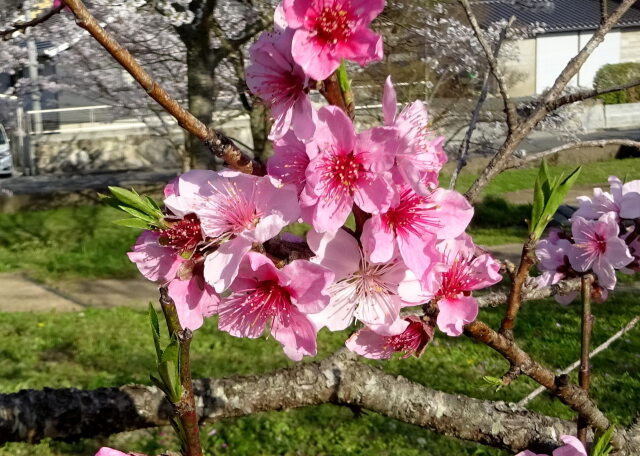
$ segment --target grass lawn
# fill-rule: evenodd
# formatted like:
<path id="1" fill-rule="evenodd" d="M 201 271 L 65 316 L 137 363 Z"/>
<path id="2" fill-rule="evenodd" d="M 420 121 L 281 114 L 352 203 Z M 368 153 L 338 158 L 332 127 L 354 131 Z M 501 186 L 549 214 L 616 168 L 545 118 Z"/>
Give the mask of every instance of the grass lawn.
<path id="1" fill-rule="evenodd" d="M 0 272 L 15 271 L 24 271 L 37 280 L 46 281 L 80 278 L 118 278 L 135 277 L 137 272 L 125 255 L 137 237 L 137 230 L 118 226 L 110 222 L 125 216 L 110 208 L 101 206 L 80 206 L 41 211 L 26 211 L 15 214 L 0 214 Z M 502 193 L 532 187 L 537 170 L 533 169 L 507 171 L 496 178 L 485 191 L 485 201 L 476 206 L 476 213 L 469 230 L 477 244 L 488 245 L 523 242 L 526 237 L 526 225 L 524 221 L 530 214 L 529 205 L 512 205 L 499 198 Z M 630 178 L 640 178 L 640 158 L 589 163 L 585 165 L 578 184 L 592 184 L 606 182 L 607 177 L 612 174 Z M 466 189 L 476 177 L 463 173 L 459 181 L 458 189 Z M 554 175 L 571 170 L 569 166 L 551 166 L 551 171 Z M 443 182 L 449 180 L 443 177 Z"/>
<path id="2" fill-rule="evenodd" d="M 24 313 L 2 314 L 0 318 L 0 392 L 12 392 L 25 388 L 60 387 L 94 388 L 135 382 L 148 384 L 148 375 L 153 369 L 154 356 L 146 314 L 129 309 L 119 308 L 62 314 L 36 314 Z M 248 418 L 228 420 L 204 427 L 204 441 L 208 455 L 376 455 L 485 456 L 505 453 L 444 437 L 367 412 L 356 418 L 348 408 L 327 405 L 319 407 L 263 414 Z M 481 379 L 486 375 L 499 377 L 508 367 L 507 363 L 490 349 L 465 338 L 450 338 L 439 333 L 422 358 L 372 363 L 392 373 L 402 375 L 431 387 L 453 393 L 462 393 L 481 398 L 517 401 L 536 387 L 532 381 L 521 378 L 507 388 L 496 392 Z M 292 364 L 273 340 L 238 339 L 217 331 L 215 320 L 210 320 L 196 334 L 193 346 L 193 370 L 196 377 L 258 373 Z M 630 424 L 640 399 L 640 327 L 635 329 L 595 358 L 592 386 L 594 396 L 610 418 L 621 425 Z M 551 368 L 563 368 L 579 358 L 579 306 L 576 302 L 565 309 L 552 301 L 525 304 L 519 317 L 516 334 L 524 347 Z M 9 444 L 0 449 L 1 456 L 89 455 L 104 444 L 155 455 L 162 448 L 175 448 L 176 443 L 167 429 L 157 429 L 113 436 L 103 440 L 84 440 L 73 443 L 46 441 L 36 446 Z M 632 294 L 618 293 L 606 303 L 595 306 L 594 346 L 601 343 L 640 312 L 640 300 Z M 543 394 L 530 404 L 534 410 L 572 419 L 575 415 L 563 405 Z M 324 329 L 319 338 L 320 358 L 332 353 L 345 340 L 345 333 L 329 333 Z M 500 322 L 501 308 L 481 311 L 480 318 L 495 326 Z"/>

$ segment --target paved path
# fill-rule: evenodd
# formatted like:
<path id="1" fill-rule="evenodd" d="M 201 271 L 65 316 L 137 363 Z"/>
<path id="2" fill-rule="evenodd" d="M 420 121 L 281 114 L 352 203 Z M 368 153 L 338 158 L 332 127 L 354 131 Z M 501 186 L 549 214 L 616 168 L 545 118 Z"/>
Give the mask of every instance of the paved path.
<path id="1" fill-rule="evenodd" d="M 15 273 L 0 274 L 0 312 L 33 311 L 37 312 L 52 311 L 64 312 L 82 310 L 89 307 L 96 308 L 104 308 L 122 306 L 145 309 L 150 301 L 157 301 L 158 293 L 157 286 L 150 282 L 142 279 L 114 280 L 116 279 L 77 281 L 66 281 L 50 286 L 33 281 L 23 274 Z"/>

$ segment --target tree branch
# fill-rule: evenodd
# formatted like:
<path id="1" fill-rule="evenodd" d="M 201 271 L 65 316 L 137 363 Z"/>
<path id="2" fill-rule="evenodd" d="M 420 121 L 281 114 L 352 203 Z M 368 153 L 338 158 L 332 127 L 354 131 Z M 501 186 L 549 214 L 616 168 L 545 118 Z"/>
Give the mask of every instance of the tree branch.
<path id="1" fill-rule="evenodd" d="M 579 386 L 584 390 L 587 395 L 589 394 L 590 378 L 590 367 L 589 363 L 590 355 L 589 355 L 594 317 L 591 312 L 591 291 L 592 277 L 589 275 L 582 275 L 581 280 L 582 315 L 581 322 L 581 351 L 579 377 Z M 577 434 L 583 445 L 587 445 L 588 418 L 581 415 L 578 418 L 578 430 Z"/>
<path id="2" fill-rule="evenodd" d="M 536 261 L 535 252 L 536 240 L 531 234 L 523 246 L 521 257 L 517 270 L 513 278 L 507 301 L 507 309 L 500 328 L 501 334 L 505 335 L 510 338 L 514 338 L 512 332 L 515 325 L 515 321 L 520 308 L 523 296 L 523 289 L 525 282 L 529 277 L 529 272 Z"/>
<path id="3" fill-rule="evenodd" d="M 20 31 L 26 31 L 27 28 L 34 27 L 45 22 L 57 14 L 61 12 L 64 7 L 64 4 L 62 4 L 49 10 L 40 16 L 28 21 L 14 23 L 10 28 L 6 30 L 0 31 L 0 39 L 8 38 L 14 33 Z"/>
<path id="4" fill-rule="evenodd" d="M 496 332 L 483 322 L 478 320 L 465 326 L 464 331 L 467 336 L 492 348 L 509 361 L 511 365 L 520 368 L 521 372 L 545 387 L 565 404 L 584 417 L 587 423 L 602 431 L 607 430 L 611 425 L 610 420 L 602 413 L 594 402 L 589 397 L 586 391 L 575 385 L 570 383 L 568 377 L 564 376 L 556 377 L 554 373 L 536 361 L 512 340 Z M 620 450 L 624 449 L 627 444 L 625 432 L 619 429 L 614 436 L 613 445 Z"/>
<path id="5" fill-rule="evenodd" d="M 504 108 L 506 116 L 506 121 L 509 133 L 512 133 L 517 127 L 519 122 L 515 105 L 511 99 L 505 79 L 499 67 L 497 60 L 497 51 L 495 54 L 491 47 L 484 37 L 475 15 L 470 5 L 468 0 L 458 0 L 464 10 L 475 35 L 479 42 L 485 54 L 490 69 L 498 84 L 499 90 L 504 103 Z"/>
<path id="6" fill-rule="evenodd" d="M 454 189 L 459 174 L 466 164 L 466 159 L 471 141 L 472 136 L 479 118 L 481 109 L 487 97 L 491 72 L 488 70 L 484 73 L 482 88 L 474 110 L 466 133 L 460 144 L 458 152 L 458 163 L 451 176 L 449 185 L 449 189 Z M 515 16 L 512 16 L 507 24 L 503 29 L 493 51 L 494 58 L 498 58 L 500 50 L 505 39 L 509 29 L 515 20 Z"/>
<path id="7" fill-rule="evenodd" d="M 605 147 L 611 145 L 616 145 L 633 147 L 640 150 L 640 141 L 636 141 L 627 139 L 606 139 L 602 140 L 578 141 L 565 144 L 528 156 L 524 159 L 513 158 L 505 168 L 508 169 L 517 168 L 524 165 L 541 159 L 548 156 L 556 154 L 563 151 L 579 148 L 594 147 Z"/>
<path id="8" fill-rule="evenodd" d="M 265 411 L 282 410 L 328 403 L 357 406 L 449 436 L 469 440 L 515 452 L 528 448 L 547 452 L 558 446 L 557 436 L 575 433 L 575 423 L 543 415 L 503 402 L 492 402 L 437 391 L 356 361 L 354 355 L 343 349 L 323 361 L 297 364 L 293 367 L 260 375 L 196 380 L 194 386 L 203 421 L 216 421 L 226 418 L 246 416 Z M 154 426 L 166 425 L 170 409 L 157 387 L 130 385 L 119 388 L 105 388 L 92 391 L 65 389 L 28 390 L 0 396 L 0 442 L 15 441 L 35 442 L 47 437 L 61 439 L 95 436 Z"/>
<path id="9" fill-rule="evenodd" d="M 504 170 L 513 153 L 518 146 L 549 112 L 548 105 L 553 103 L 561 94 L 571 79 L 579 70 L 587 59 L 601 42 L 609 31 L 636 1 L 634 0 L 623 0 L 618 8 L 601 24 L 587 44 L 581 50 L 564 68 L 552 86 L 544 96 L 536 108 L 508 137 L 481 174 L 467 191 L 465 195 L 470 202 L 474 202 L 479 198 L 481 190 L 497 175 Z M 460 0 L 468 4 L 468 0 Z"/>
<path id="10" fill-rule="evenodd" d="M 547 104 L 547 108 L 550 112 L 555 110 L 562 106 L 573 103 L 597 97 L 597 96 L 621 91 L 640 86 L 640 80 L 637 80 L 630 83 L 600 90 L 592 89 L 594 90 L 583 91 L 559 97 L 555 100 Z"/>
<path id="11" fill-rule="evenodd" d="M 214 155 L 222 159 L 232 168 L 250 174 L 265 175 L 264 167 L 249 158 L 228 138 L 220 133 L 210 129 L 184 108 L 165 91 L 137 62 L 132 55 L 101 27 L 85 6 L 81 0 L 63 0 L 75 15 L 77 24 L 89 32 L 111 55 L 146 90 L 147 94 L 157 102 L 170 114 L 175 118 L 181 127 L 204 142 Z"/>
<path id="12" fill-rule="evenodd" d="M 600 345 L 589 354 L 589 358 L 592 358 L 608 348 L 614 342 L 634 328 L 640 321 L 640 316 L 636 316 L 621 329 Z M 546 390 L 543 386 L 540 386 L 518 402 L 518 405 L 525 406 L 532 400 Z M 578 360 L 560 372 L 559 375 L 567 375 L 575 369 L 579 367 L 581 360 Z"/>

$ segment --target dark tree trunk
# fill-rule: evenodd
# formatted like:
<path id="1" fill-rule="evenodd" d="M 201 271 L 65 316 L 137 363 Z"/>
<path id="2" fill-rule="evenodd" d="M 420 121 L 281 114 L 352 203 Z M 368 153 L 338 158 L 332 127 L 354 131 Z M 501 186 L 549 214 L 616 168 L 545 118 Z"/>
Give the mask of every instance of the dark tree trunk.
<path id="1" fill-rule="evenodd" d="M 262 163 L 266 163 L 267 158 L 272 154 L 272 143 L 268 139 L 268 135 L 271 127 L 271 123 L 269 117 L 269 111 L 264 104 L 256 100 L 253 105 L 252 109 L 249 112 L 251 133 L 252 134 L 254 154 L 256 159 Z"/>
<path id="2" fill-rule="evenodd" d="M 209 63 L 211 52 L 207 42 L 195 36 L 190 40 L 185 42 L 187 49 L 188 106 L 190 112 L 206 125 L 212 126 L 212 119 L 215 106 L 215 100 L 216 88 L 214 74 Z M 189 135 L 186 145 L 187 154 L 190 158 L 190 168 L 215 169 L 216 165 L 214 158 L 209 149 L 196 137 Z"/>

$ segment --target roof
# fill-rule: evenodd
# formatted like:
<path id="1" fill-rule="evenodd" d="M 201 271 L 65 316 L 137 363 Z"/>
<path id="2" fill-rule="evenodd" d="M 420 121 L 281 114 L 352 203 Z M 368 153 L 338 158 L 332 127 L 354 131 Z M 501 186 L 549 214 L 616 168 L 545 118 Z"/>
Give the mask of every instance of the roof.
<path id="1" fill-rule="evenodd" d="M 594 30 L 600 25 L 600 0 L 474 0 L 473 6 L 480 23 L 484 26 L 516 16 L 518 22 L 526 24 L 539 24 L 546 32 L 563 32 L 589 30 Z M 636 1 L 618 23 L 615 28 L 640 26 L 640 1 Z M 607 0 L 609 13 L 615 11 L 620 4 L 621 0 Z"/>

